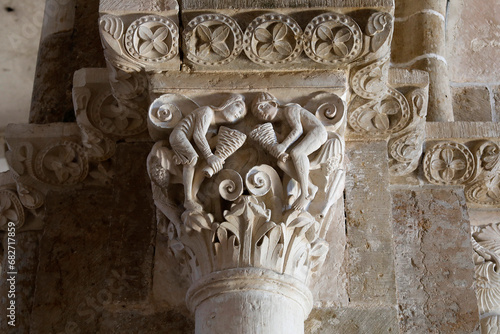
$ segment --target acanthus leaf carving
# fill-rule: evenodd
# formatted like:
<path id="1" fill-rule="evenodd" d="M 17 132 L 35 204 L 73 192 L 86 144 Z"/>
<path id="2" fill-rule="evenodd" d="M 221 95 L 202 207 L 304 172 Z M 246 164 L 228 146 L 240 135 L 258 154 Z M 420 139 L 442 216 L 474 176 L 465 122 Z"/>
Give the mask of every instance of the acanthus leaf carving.
<path id="1" fill-rule="evenodd" d="M 473 226 L 471 240 L 474 251 L 475 273 L 475 288 L 479 311 L 481 318 L 482 333 L 494 333 L 498 325 L 498 319 L 500 316 L 500 252 L 500 223 L 495 223 L 484 226 Z"/>

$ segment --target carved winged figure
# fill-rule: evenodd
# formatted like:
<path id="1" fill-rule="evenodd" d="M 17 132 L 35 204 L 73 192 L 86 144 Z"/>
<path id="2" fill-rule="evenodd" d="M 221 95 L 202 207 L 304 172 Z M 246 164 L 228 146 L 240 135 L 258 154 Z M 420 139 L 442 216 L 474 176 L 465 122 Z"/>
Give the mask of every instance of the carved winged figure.
<path id="1" fill-rule="evenodd" d="M 292 129 L 281 143 L 264 137 L 275 137 L 275 132 L 264 125 L 256 129 L 252 136 L 254 138 L 260 138 L 259 142 L 272 143 L 269 148 L 270 153 L 278 159 L 278 166 L 287 174 L 298 182 L 301 191 L 299 196 L 292 206 L 293 210 L 304 210 L 306 207 L 314 198 L 318 189 L 309 179 L 310 161 L 308 156 L 317 151 L 328 140 L 328 134 L 325 127 L 318 118 L 310 112 L 299 105 L 294 103 L 280 105 L 276 98 L 272 95 L 266 92 L 260 92 L 252 103 L 252 111 L 259 120 L 272 122 L 286 121 Z"/>
<path id="2" fill-rule="evenodd" d="M 183 166 L 183 182 L 185 197 L 184 206 L 186 210 L 200 211 L 202 207 L 197 201 L 196 196 L 199 189 L 204 178 L 204 174 L 209 177 L 217 173 L 222 170 L 225 159 L 231 152 L 224 154 L 219 154 L 212 152 L 206 136 L 210 126 L 215 126 L 223 124 L 235 123 L 243 118 L 246 114 L 246 108 L 243 95 L 231 95 L 220 107 L 210 106 L 203 106 L 196 109 L 180 120 L 173 130 L 169 138 L 170 145 L 175 153 L 173 157 L 175 164 Z M 205 161 L 206 167 L 195 169 L 198 162 L 199 155 L 201 155 Z M 221 135 L 222 129 L 231 130 L 223 127 L 219 131 L 219 138 Z M 233 130 L 233 135 L 240 132 Z"/>

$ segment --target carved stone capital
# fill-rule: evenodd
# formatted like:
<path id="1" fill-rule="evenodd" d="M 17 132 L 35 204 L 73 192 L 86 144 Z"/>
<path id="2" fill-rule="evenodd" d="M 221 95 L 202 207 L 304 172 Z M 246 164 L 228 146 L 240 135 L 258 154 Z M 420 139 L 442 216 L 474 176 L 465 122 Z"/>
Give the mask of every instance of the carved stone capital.
<path id="1" fill-rule="evenodd" d="M 183 265 L 192 283 L 187 299 L 201 326 L 210 315 L 208 310 L 227 307 L 236 303 L 243 294 L 252 299 L 263 298 L 263 294 L 275 294 L 293 309 L 294 323 L 301 323 L 289 333 L 303 333 L 303 322 L 312 307 L 297 308 L 297 297 L 303 305 L 312 305 L 311 294 L 306 287 L 312 275 L 319 270 L 329 248 L 325 238 L 330 223 L 338 213 L 330 209 L 342 195 L 345 179 L 344 136 L 346 102 L 334 92 L 314 92 L 314 85 L 299 92 L 290 88 L 276 89 L 276 95 L 295 99 L 282 101 L 271 93 L 241 91 L 259 76 L 238 82 L 228 93 L 213 92 L 207 99 L 207 89 L 191 92 L 193 98 L 174 93 L 163 94 L 150 105 L 149 118 L 151 135 L 158 140 L 148 158 L 148 169 L 151 179 L 155 203 L 161 214 L 159 218 L 169 239 L 169 247 Z M 204 328 L 200 333 L 214 333 L 221 328 L 216 326 L 211 329 Z M 279 328 L 279 323 L 269 324 L 270 328 Z M 297 126 L 301 129 L 299 134 L 294 132 Z M 276 292 L 276 284 L 282 287 Z M 248 292 L 242 292 L 245 285 Z"/>
<path id="2" fill-rule="evenodd" d="M 434 143 L 427 148 L 423 164 L 424 172 L 425 176 L 430 183 L 445 185 L 464 185 L 466 198 L 470 205 L 488 207 L 500 207 L 500 142 L 493 140 L 477 140 L 463 142 L 453 141 L 447 141 Z"/>

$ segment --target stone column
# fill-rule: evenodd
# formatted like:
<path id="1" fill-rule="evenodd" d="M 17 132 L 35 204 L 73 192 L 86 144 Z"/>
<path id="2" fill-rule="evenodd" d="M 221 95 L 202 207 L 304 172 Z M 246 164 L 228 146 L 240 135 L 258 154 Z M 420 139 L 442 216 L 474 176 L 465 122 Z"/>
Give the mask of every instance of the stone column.
<path id="1" fill-rule="evenodd" d="M 405 68 L 412 68 L 427 71 L 430 77 L 428 121 L 439 121 L 448 122 L 453 121 L 453 112 L 448 73 L 448 66 L 446 60 L 446 52 L 445 27 L 447 0 L 420 1 L 406 0 L 396 0 L 394 38 L 392 44 L 392 61 L 394 66 Z"/>

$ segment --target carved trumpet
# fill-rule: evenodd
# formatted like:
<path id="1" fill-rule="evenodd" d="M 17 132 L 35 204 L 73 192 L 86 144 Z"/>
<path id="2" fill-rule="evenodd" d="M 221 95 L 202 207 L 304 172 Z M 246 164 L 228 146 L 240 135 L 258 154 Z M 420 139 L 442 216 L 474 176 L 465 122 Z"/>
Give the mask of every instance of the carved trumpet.
<path id="1" fill-rule="evenodd" d="M 243 133 L 239 131 L 222 126 L 219 128 L 218 141 L 214 154 L 219 157 L 224 161 L 243 145 L 246 140 L 247 136 Z M 208 166 L 203 169 L 204 177 L 211 178 L 217 172 L 212 167 Z"/>
<path id="2" fill-rule="evenodd" d="M 284 163 L 288 159 L 289 155 L 286 152 L 280 153 L 275 150 L 275 147 L 279 144 L 276 136 L 275 132 L 271 123 L 266 123 L 258 126 L 253 130 L 252 130 L 249 137 L 256 141 L 267 151 L 273 156 Z"/>

